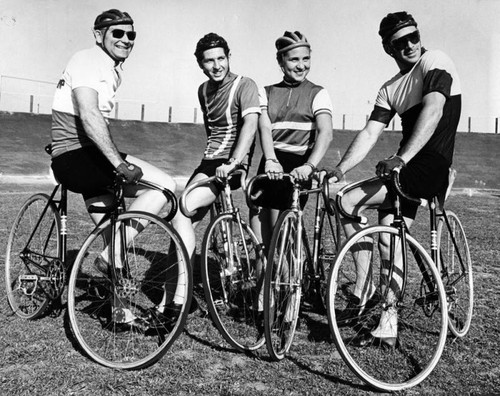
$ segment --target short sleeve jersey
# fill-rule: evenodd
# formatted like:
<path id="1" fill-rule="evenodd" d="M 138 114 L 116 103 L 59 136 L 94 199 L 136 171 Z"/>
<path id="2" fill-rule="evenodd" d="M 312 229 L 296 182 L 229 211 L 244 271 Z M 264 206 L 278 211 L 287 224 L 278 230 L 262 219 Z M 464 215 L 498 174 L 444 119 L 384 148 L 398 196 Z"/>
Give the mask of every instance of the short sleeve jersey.
<path id="1" fill-rule="evenodd" d="M 55 157 L 65 152 L 94 145 L 85 132 L 78 113 L 73 94 L 74 89 L 80 87 L 88 87 L 97 91 L 99 109 L 105 118 L 109 118 L 115 103 L 115 94 L 120 84 L 122 71 L 121 64 L 115 65 L 115 61 L 99 47 L 95 46 L 92 48 L 80 51 L 73 55 L 65 69 L 56 89 L 52 109 L 52 156 Z"/>
<path id="2" fill-rule="evenodd" d="M 399 73 L 383 85 L 379 91 L 370 119 L 384 123 L 388 125 L 396 113 L 402 118 L 403 136 L 400 147 L 404 146 L 411 136 L 416 122 L 422 109 L 422 101 L 424 96 L 432 92 L 439 92 L 445 96 L 446 100 L 442 116 L 433 135 L 421 151 L 426 151 L 438 153 L 444 157 L 451 165 L 453 156 L 455 137 L 461 111 L 461 90 L 460 81 L 455 66 L 450 58 L 441 51 L 434 50 L 425 52 L 413 67 L 406 74 Z"/>
<path id="3" fill-rule="evenodd" d="M 261 110 L 267 110 L 272 126 L 272 136 L 275 149 L 300 155 L 304 154 L 313 147 L 316 139 L 316 117 L 321 114 L 332 116 L 332 105 L 328 92 L 322 87 L 307 80 L 303 80 L 299 85 L 291 85 L 284 81 L 264 88 L 259 91 Z"/>
<path id="4" fill-rule="evenodd" d="M 200 86 L 198 92 L 198 96 L 201 108 L 204 115 L 206 131 L 207 131 L 207 145 L 204 154 L 204 159 L 229 159 L 233 151 L 243 124 L 243 118 L 247 115 L 253 113 L 260 114 L 259 100 L 258 95 L 258 88 L 254 81 L 249 78 L 237 75 L 233 73 L 229 72 L 220 84 L 215 84 L 208 80 Z"/>

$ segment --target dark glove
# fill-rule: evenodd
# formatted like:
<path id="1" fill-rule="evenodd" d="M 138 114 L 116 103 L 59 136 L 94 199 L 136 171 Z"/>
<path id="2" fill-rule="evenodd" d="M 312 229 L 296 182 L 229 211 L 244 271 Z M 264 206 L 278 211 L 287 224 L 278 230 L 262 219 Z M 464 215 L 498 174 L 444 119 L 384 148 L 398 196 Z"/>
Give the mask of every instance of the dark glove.
<path id="1" fill-rule="evenodd" d="M 396 168 L 403 168 L 406 164 L 402 158 L 396 155 L 390 157 L 379 162 L 376 167 L 376 172 L 377 176 L 381 177 L 382 176 L 387 176 L 390 172 Z"/>
<path id="2" fill-rule="evenodd" d="M 333 182 L 338 182 L 342 179 L 344 175 L 342 171 L 337 167 L 330 172 L 329 172 L 328 176 L 329 180 L 330 178 L 334 177 L 337 179 Z"/>
<path id="3" fill-rule="evenodd" d="M 142 178 L 143 174 L 141 168 L 133 164 L 122 162 L 116 169 L 117 175 L 121 177 L 123 181 L 129 184 L 135 184 Z"/>

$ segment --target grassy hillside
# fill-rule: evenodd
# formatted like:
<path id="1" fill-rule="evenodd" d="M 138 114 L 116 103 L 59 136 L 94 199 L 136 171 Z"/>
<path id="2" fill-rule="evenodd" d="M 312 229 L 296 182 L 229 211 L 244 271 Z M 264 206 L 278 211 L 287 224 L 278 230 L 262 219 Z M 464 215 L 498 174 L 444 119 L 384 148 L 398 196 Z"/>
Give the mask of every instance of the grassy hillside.
<path id="1" fill-rule="evenodd" d="M 114 139 L 120 149 L 149 161 L 175 176 L 189 176 L 200 160 L 205 146 L 206 136 L 203 126 L 198 124 L 185 124 L 111 120 L 111 127 Z M 0 172 L 5 175 L 18 174 L 24 175 L 47 174 L 50 159 L 42 149 L 50 140 L 50 116 L 21 113 L 12 114 L 0 113 L 0 151 L 1 157 Z M 500 152 L 500 135 L 459 133 L 457 137 L 454 165 L 459 172 L 455 187 L 500 189 L 500 173 L 497 169 L 496 161 Z M 363 163 L 348 174 L 348 180 L 352 181 L 372 175 L 376 163 L 380 159 L 389 155 L 397 149 L 400 138 L 400 132 L 387 131 L 382 136 L 373 151 Z M 323 162 L 325 166 L 334 166 L 355 135 L 355 131 L 334 131 L 334 140 Z M 260 158 L 260 151 L 257 145 L 252 172 L 254 172 Z"/>

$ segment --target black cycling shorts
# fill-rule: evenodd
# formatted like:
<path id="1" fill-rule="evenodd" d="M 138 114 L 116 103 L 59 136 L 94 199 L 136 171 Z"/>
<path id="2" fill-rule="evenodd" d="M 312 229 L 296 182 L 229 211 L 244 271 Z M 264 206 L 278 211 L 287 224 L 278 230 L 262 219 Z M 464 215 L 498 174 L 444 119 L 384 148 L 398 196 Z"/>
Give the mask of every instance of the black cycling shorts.
<path id="1" fill-rule="evenodd" d="M 229 159 L 210 159 L 212 160 L 203 159 L 193 173 L 188 181 L 187 185 L 189 185 L 194 177 L 198 174 L 203 174 L 209 177 L 215 176 L 217 168 L 222 165 L 226 163 Z M 230 178 L 229 183 L 231 190 L 235 190 L 241 187 L 241 180 L 240 175 L 238 175 Z M 216 187 L 220 190 L 224 189 L 223 188 L 222 184 L 215 183 Z"/>
<path id="2" fill-rule="evenodd" d="M 256 182 L 252 188 L 255 192 L 261 190 L 261 195 L 253 202 L 258 206 L 274 209 L 283 210 L 290 208 L 292 201 L 293 185 L 287 180 L 274 180 L 264 179 Z M 284 173 L 289 173 L 294 169 L 304 164 L 309 157 L 310 151 L 302 155 L 295 154 L 276 150 L 275 153 L 278 160 L 282 166 Z M 265 174 L 265 158 L 262 157 L 257 173 L 260 174 Z M 304 194 L 300 199 L 301 208 L 304 208 L 309 196 Z M 302 186 L 307 189 L 310 189 L 312 185 L 312 179 L 303 183 Z"/>
<path id="3" fill-rule="evenodd" d="M 81 194 L 85 200 L 109 193 L 115 179 L 115 168 L 97 147 L 85 147 L 64 153 L 52 159 L 51 167 L 57 180 L 70 191 Z M 128 155 L 120 153 L 124 161 Z"/>
<path id="4" fill-rule="evenodd" d="M 406 194 L 416 198 L 430 199 L 447 189 L 450 163 L 442 156 L 435 152 L 420 152 L 404 167 L 400 171 L 400 181 L 402 189 Z M 402 211 L 405 216 L 414 217 L 417 211 L 418 206 L 402 200 Z"/>

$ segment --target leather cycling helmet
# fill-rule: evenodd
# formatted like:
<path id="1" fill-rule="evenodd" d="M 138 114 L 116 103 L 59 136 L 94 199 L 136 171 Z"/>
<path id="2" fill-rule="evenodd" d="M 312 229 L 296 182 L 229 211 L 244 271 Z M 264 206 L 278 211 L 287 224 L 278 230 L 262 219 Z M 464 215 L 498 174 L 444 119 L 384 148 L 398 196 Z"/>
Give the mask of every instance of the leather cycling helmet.
<path id="1" fill-rule="evenodd" d="M 282 37 L 280 37 L 276 40 L 275 44 L 277 51 L 277 55 L 282 54 L 292 49 L 303 46 L 310 48 L 310 45 L 304 35 L 298 31 L 293 32 L 285 31 Z"/>
<path id="2" fill-rule="evenodd" d="M 381 20 L 378 34 L 381 36 L 383 44 L 386 44 L 393 34 L 404 27 L 413 26 L 417 27 L 417 24 L 412 15 L 404 11 L 400 12 L 390 13 Z"/>
<path id="3" fill-rule="evenodd" d="M 94 26 L 94 30 L 98 30 L 109 27 L 109 26 L 118 25 L 128 24 L 132 25 L 134 22 L 130 15 L 126 12 L 121 11 L 116 9 L 112 9 L 103 12 L 95 18 Z"/>
<path id="4" fill-rule="evenodd" d="M 223 48 L 225 54 L 228 56 L 230 51 L 228 44 L 224 38 L 215 33 L 208 33 L 198 41 L 194 55 L 196 56 L 198 63 L 200 63 L 203 59 L 203 54 L 206 50 L 214 48 Z"/>

